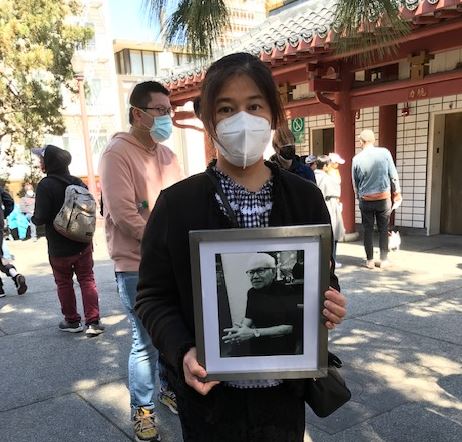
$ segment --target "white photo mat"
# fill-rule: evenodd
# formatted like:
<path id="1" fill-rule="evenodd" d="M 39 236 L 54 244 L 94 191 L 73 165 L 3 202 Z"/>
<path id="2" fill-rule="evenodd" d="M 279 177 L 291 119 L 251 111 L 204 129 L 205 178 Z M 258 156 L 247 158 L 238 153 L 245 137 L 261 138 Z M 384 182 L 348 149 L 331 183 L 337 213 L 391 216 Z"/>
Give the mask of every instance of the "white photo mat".
<path id="1" fill-rule="evenodd" d="M 196 322 L 196 342 L 199 362 L 204 365 L 208 373 L 208 379 L 230 380 L 245 379 L 319 377 L 325 373 L 327 358 L 327 333 L 320 315 L 323 299 L 321 292 L 323 285 L 326 289 L 326 267 L 329 261 L 326 252 L 330 247 L 330 226 L 298 226 L 289 228 L 245 229 L 234 229 L 229 236 L 222 230 L 223 235 L 217 234 L 218 231 L 190 232 L 192 259 L 198 260 L 192 265 L 195 291 L 194 295 Z M 303 311 L 303 349 L 300 354 L 261 356 L 231 356 L 221 357 L 220 352 L 220 338 L 223 334 L 219 324 L 216 261 L 217 254 L 223 257 L 234 254 L 281 252 L 285 251 L 303 251 L 304 256 Z M 310 233 L 311 235 L 298 236 L 297 233 Z M 240 230 L 244 237 L 238 240 Z"/>

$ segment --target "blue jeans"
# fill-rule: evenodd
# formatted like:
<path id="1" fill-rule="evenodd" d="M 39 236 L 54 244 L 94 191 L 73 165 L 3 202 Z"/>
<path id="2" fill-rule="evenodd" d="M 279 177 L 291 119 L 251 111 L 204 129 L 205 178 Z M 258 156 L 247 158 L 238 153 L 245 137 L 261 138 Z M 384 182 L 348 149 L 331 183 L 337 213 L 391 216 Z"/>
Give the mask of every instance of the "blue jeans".
<path id="1" fill-rule="evenodd" d="M 119 295 L 127 313 L 132 329 L 132 345 L 128 362 L 128 384 L 130 395 L 131 406 L 133 411 L 140 407 L 151 409 L 155 407 L 154 403 L 155 373 L 159 355 L 158 351 L 152 344 L 151 338 L 134 311 L 135 300 L 136 301 L 138 278 L 138 272 L 116 272 L 116 278 Z M 159 362 L 159 371 L 160 385 L 161 389 L 168 389 L 168 385 L 166 379 L 165 367 Z"/>

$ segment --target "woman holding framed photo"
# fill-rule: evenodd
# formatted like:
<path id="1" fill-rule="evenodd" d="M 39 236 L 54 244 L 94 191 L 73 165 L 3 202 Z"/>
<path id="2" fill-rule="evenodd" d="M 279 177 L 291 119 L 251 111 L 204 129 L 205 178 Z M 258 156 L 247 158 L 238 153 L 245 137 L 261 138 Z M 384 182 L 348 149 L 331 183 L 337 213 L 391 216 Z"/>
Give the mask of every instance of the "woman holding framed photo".
<path id="1" fill-rule="evenodd" d="M 156 346 L 169 363 L 169 374 L 175 388 L 184 441 L 189 442 L 237 441 L 244 442 L 303 442 L 305 422 L 305 409 L 302 380 L 286 382 L 280 379 L 246 380 L 221 382 L 204 380 L 208 373 L 197 361 L 189 243 L 189 231 L 204 230 L 321 224 L 330 224 L 329 214 L 322 195 L 316 185 L 263 160 L 263 153 L 271 138 L 271 130 L 287 126 L 278 91 L 270 71 L 258 58 L 246 53 L 238 53 L 226 56 L 212 64 L 204 79 L 200 101 L 200 117 L 217 150 L 217 160 L 211 163 L 206 172 L 191 177 L 163 191 L 159 197 L 147 226 L 142 244 L 142 257 L 136 310 Z M 346 316 L 345 298 L 341 293 L 334 271 L 335 263 L 331 260 L 330 287 L 325 293 L 325 307 L 322 312 L 327 329 L 333 329 Z"/>

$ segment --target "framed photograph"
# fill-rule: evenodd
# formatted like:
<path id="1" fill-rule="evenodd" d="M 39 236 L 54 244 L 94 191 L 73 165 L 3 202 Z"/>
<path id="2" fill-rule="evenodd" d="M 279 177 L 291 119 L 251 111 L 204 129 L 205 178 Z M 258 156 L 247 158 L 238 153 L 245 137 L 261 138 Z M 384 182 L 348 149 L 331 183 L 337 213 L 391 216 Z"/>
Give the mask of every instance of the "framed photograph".
<path id="1" fill-rule="evenodd" d="M 189 232 L 193 288 L 196 342 L 198 361 L 208 372 L 207 380 L 247 380 L 322 377 L 327 375 L 327 331 L 322 314 L 325 292 L 329 285 L 329 274 L 331 239 L 331 229 L 329 225 L 275 227 L 265 228 L 193 231 Z"/>

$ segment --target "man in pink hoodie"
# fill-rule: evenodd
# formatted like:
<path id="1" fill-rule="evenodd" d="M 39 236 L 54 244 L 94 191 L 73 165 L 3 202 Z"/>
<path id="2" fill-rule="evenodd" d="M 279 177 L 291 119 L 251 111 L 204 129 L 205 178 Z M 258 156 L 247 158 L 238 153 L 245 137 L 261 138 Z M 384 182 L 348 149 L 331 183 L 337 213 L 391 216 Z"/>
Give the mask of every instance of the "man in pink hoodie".
<path id="1" fill-rule="evenodd" d="M 132 330 L 132 346 L 129 358 L 129 385 L 133 423 L 136 441 L 159 441 L 160 437 L 155 423 L 154 402 L 155 369 L 158 359 L 158 351 L 152 344 L 151 339 L 133 310 L 136 298 L 140 257 L 140 245 L 146 223 L 161 190 L 180 180 L 183 176 L 175 154 L 167 147 L 160 144 L 171 136 L 172 126 L 172 110 L 169 99 L 169 91 L 159 83 L 152 81 L 146 81 L 135 86 L 130 97 L 129 121 L 131 126 L 129 132 L 116 133 L 102 155 L 99 168 L 102 192 L 103 214 L 105 220 L 106 236 L 110 256 L 114 262 L 118 291 L 130 321 Z M 160 388 L 159 401 L 169 407 L 172 412 L 177 413 L 175 395 L 169 388 L 164 373 L 162 359 L 159 363 Z"/>

